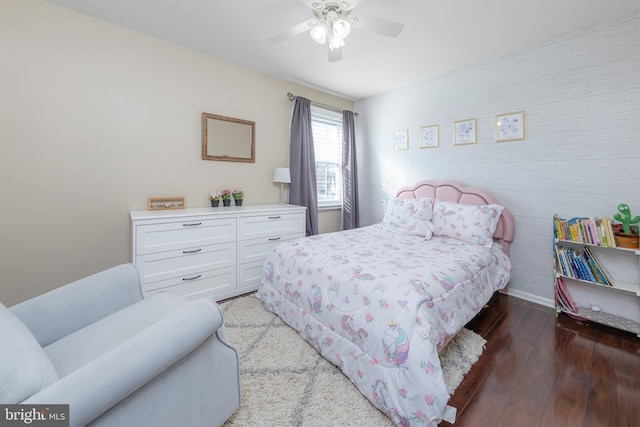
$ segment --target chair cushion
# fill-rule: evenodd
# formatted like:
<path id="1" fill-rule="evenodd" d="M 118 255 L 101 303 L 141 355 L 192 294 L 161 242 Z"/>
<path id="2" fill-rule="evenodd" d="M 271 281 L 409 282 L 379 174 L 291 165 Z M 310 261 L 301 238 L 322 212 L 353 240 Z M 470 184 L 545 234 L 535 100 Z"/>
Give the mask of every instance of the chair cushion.
<path id="1" fill-rule="evenodd" d="M 111 350 L 158 321 L 184 304 L 189 302 L 185 298 L 166 292 L 160 292 L 122 309 L 43 348 L 61 379 Z"/>
<path id="2" fill-rule="evenodd" d="M 8 309 L 0 303 L 0 341 L 2 345 L 0 352 L 0 402 L 7 404 L 18 404 L 59 379 L 58 376 L 50 360 L 33 335 L 25 325 Z"/>

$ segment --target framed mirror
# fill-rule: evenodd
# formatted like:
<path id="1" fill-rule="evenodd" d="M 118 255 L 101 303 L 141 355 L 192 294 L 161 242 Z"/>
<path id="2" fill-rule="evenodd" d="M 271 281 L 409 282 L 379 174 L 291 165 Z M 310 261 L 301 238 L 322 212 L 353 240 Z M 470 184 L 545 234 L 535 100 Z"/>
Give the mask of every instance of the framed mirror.
<path id="1" fill-rule="evenodd" d="M 239 119 L 206 113 L 202 113 L 202 160 L 210 160 L 255 163 L 255 122 Z"/>

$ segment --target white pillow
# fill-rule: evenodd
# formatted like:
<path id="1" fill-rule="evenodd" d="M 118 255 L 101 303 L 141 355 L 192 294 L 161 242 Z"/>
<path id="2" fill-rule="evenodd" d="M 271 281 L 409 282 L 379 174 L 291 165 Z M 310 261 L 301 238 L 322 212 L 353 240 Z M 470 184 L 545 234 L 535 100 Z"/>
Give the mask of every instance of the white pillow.
<path id="1" fill-rule="evenodd" d="M 8 309 L 0 303 L 0 339 L 2 343 L 2 349 L 0 353 L 0 402 L 6 404 L 18 404 L 58 380 L 58 376 L 50 360 L 33 335 L 25 325 Z"/>
<path id="2" fill-rule="evenodd" d="M 454 238 L 465 242 L 487 247 L 491 247 L 493 243 L 493 235 L 503 209 L 503 206 L 495 204 L 485 205 L 468 205 L 444 201 L 436 200 L 434 204 L 434 212 L 432 220 L 434 227 L 434 235 Z"/>
<path id="3" fill-rule="evenodd" d="M 431 198 L 409 199 L 401 199 L 393 197 L 389 199 L 383 220 L 383 224 L 392 227 L 399 227 L 403 233 L 409 235 L 415 235 L 430 238 L 433 227 L 430 220 L 433 212 L 433 206 L 435 199 Z"/>

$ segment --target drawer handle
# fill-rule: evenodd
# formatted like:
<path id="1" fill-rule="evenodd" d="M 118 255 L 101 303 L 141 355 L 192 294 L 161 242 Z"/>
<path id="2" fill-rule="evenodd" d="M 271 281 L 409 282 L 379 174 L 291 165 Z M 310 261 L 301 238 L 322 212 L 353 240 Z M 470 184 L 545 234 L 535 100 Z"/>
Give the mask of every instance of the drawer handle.
<path id="1" fill-rule="evenodd" d="M 276 241 L 281 239 L 281 237 L 277 237 L 273 238 L 269 238 L 270 241 Z"/>
<path id="2" fill-rule="evenodd" d="M 199 249 L 189 250 L 185 250 L 184 249 L 183 254 L 188 254 L 200 252 L 203 249 L 201 248 L 197 248 Z"/>
<path id="3" fill-rule="evenodd" d="M 196 276 L 183 278 L 182 280 L 184 281 L 188 281 L 197 279 L 201 277 L 203 275 L 199 274 Z"/>
<path id="4" fill-rule="evenodd" d="M 200 222 L 196 223 L 183 223 L 183 226 L 187 227 L 190 226 L 198 226 L 202 224 L 203 223 Z"/>
<path id="5" fill-rule="evenodd" d="M 270 216 L 267 218 L 272 219 L 279 219 L 282 217 L 280 216 Z"/>

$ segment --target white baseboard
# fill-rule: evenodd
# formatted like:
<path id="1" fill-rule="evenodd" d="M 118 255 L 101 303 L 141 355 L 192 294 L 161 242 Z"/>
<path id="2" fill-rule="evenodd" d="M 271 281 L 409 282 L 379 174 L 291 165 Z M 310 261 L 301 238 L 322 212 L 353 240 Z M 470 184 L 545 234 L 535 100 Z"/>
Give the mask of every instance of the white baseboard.
<path id="1" fill-rule="evenodd" d="M 509 287 L 507 290 L 508 295 L 523 299 L 527 301 L 548 307 L 555 308 L 555 302 L 551 299 L 532 294 L 528 292 L 523 291 Z"/>

